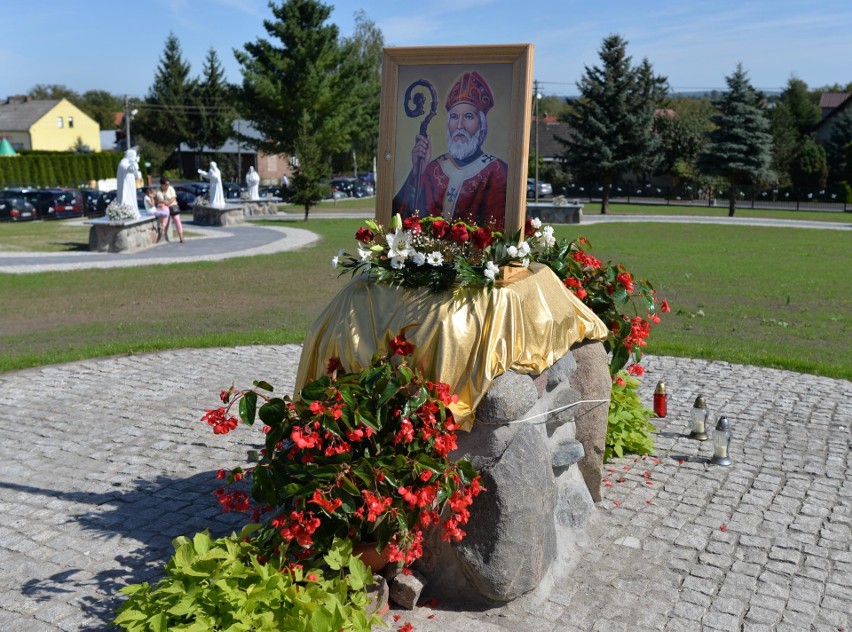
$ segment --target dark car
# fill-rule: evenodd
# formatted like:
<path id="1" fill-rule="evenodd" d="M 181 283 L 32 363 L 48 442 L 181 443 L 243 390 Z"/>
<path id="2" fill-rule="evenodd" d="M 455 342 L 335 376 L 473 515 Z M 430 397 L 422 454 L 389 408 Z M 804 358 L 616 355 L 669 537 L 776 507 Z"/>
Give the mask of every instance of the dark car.
<path id="1" fill-rule="evenodd" d="M 197 201 L 197 197 L 193 194 L 184 190 L 176 190 L 176 197 L 178 205 L 181 211 L 190 211 Z"/>
<path id="2" fill-rule="evenodd" d="M 182 191 L 187 192 L 195 196 L 196 198 L 201 197 L 206 197 L 209 187 L 208 183 L 204 182 L 187 182 L 173 185 L 176 191 L 176 193 Z"/>
<path id="3" fill-rule="evenodd" d="M 222 182 L 223 189 L 223 193 L 226 200 L 235 199 L 240 199 L 241 193 L 240 185 L 232 182 Z"/>
<path id="4" fill-rule="evenodd" d="M 60 219 L 72 217 L 82 217 L 84 213 L 83 197 L 79 190 L 73 189 L 41 189 L 20 188 L 5 190 L 11 192 L 8 197 L 22 197 L 33 205 L 41 219 Z"/>
<path id="5" fill-rule="evenodd" d="M 335 178 L 330 181 L 331 186 L 338 191 L 344 193 L 347 197 L 362 198 L 370 195 L 367 190 L 357 179 L 351 178 Z"/>
<path id="6" fill-rule="evenodd" d="M 27 221 L 34 220 L 38 218 L 37 212 L 32 204 L 22 197 L 0 197 L 0 221 Z"/>
<path id="7" fill-rule="evenodd" d="M 292 188 L 281 185 L 270 185 L 268 186 L 263 186 L 259 187 L 259 194 L 260 198 L 276 198 L 285 201 L 289 201 L 293 192 Z"/>
<path id="8" fill-rule="evenodd" d="M 89 217 L 100 217 L 105 215 L 107 206 L 116 198 L 117 190 L 107 191 L 101 191 L 93 189 L 84 188 L 79 190 L 83 198 L 85 215 Z"/>

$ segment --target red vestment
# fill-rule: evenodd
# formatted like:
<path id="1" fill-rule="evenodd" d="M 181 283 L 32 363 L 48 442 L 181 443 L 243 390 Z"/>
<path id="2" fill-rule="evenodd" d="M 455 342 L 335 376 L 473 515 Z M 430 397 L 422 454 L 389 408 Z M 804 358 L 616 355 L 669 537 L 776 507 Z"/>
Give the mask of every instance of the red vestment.
<path id="1" fill-rule="evenodd" d="M 420 179 L 420 189 L 415 200 L 416 173 L 411 173 L 393 201 L 393 213 L 400 213 L 403 218 L 410 216 L 441 216 L 447 221 L 460 219 L 480 225 L 490 225 L 496 230 L 503 230 L 505 216 L 507 175 L 507 164 L 492 155 L 481 153 L 469 163 L 460 166 L 449 154 L 441 155 L 426 166 Z"/>

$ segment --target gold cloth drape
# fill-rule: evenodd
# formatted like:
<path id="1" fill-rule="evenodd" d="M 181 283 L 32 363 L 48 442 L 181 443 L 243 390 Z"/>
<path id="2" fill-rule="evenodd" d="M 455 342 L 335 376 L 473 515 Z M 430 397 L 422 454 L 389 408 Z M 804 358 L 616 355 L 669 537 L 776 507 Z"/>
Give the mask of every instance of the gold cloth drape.
<path id="1" fill-rule="evenodd" d="M 325 373 L 328 359 L 338 357 L 346 371 L 357 371 L 370 364 L 373 354 L 387 352 L 388 341 L 406 327 L 406 338 L 417 347 L 411 359 L 429 379 L 446 382 L 459 397 L 459 402 L 450 407 L 461 428 L 470 430 L 476 407 L 495 377 L 510 369 L 523 374 L 539 374 L 567 353 L 573 344 L 585 339 L 606 340 L 607 328 L 594 313 L 566 289 L 548 266 L 534 264 L 511 280 L 499 282 L 491 292 L 469 291 L 454 297 L 451 291 L 436 294 L 427 289 L 408 290 L 372 282 L 362 277 L 354 279 L 336 296 L 313 324 L 306 338 L 296 379 L 296 398 L 304 385 Z"/>

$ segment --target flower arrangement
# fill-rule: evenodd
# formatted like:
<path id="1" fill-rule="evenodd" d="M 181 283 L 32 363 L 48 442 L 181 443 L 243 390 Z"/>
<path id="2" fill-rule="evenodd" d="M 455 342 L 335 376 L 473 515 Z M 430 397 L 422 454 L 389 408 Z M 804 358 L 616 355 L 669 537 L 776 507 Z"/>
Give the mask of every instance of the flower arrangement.
<path id="1" fill-rule="evenodd" d="M 447 384 L 428 381 L 405 360 L 415 349 L 402 332 L 388 343 L 388 355 L 376 355 L 368 368 L 344 373 L 338 359 L 329 360 L 327 374 L 303 387 L 299 402 L 272 396 L 272 385 L 256 381 L 253 389 L 241 390 L 232 387 L 220 395 L 224 406 L 207 412 L 203 418 L 217 434 L 227 433 L 239 424 L 230 410 L 237 405 L 242 422 L 251 425 L 258 416 L 264 424 L 265 444 L 254 467 L 218 473 L 231 487 L 218 490 L 219 501 L 226 510 L 249 510 L 254 503 L 253 521 L 266 514 L 264 525 L 255 538 L 261 548 L 284 563 L 313 558 L 328 551 L 335 538 L 349 538 L 356 542 L 375 542 L 376 551 L 385 551 L 389 561 L 409 564 L 422 555 L 423 530 L 445 518 L 441 532 L 443 539 L 461 541 L 474 497 L 482 491 L 479 478 L 469 461 L 451 461 L 447 455 L 456 447 L 456 425 L 447 405 L 455 400 Z M 250 493 L 237 488 L 248 479 L 251 484 Z"/>
<path id="2" fill-rule="evenodd" d="M 520 240 L 520 233 L 513 239 L 505 239 L 503 233 L 462 221 L 448 222 L 439 217 L 410 217 L 403 220 L 396 214 L 387 230 L 370 220 L 355 233 L 358 244 L 357 256 L 341 251 L 332 261 L 333 266 L 355 274 L 363 273 L 380 283 L 396 284 L 406 288 L 427 287 L 436 292 L 455 286 L 491 287 L 499 276 L 501 268 L 508 265 L 527 267 L 530 262 L 531 248 L 536 244 Z"/>
<path id="3" fill-rule="evenodd" d="M 134 206 L 120 203 L 116 200 L 112 200 L 106 208 L 106 217 L 111 221 L 125 221 L 139 218 L 140 217 L 138 209 Z"/>

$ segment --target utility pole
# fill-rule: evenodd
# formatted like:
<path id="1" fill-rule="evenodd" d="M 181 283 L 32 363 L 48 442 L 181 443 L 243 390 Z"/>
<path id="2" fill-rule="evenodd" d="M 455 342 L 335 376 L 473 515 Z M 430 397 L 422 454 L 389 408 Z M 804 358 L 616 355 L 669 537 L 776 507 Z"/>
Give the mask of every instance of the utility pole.
<path id="1" fill-rule="evenodd" d="M 126 150 L 128 150 L 131 148 L 130 127 L 130 113 L 129 96 L 125 94 L 124 105 L 124 114 Z"/>
<path id="2" fill-rule="evenodd" d="M 534 185 L 534 201 L 537 205 L 539 201 L 539 114 L 539 102 L 542 96 L 539 91 L 538 86 L 538 81 L 534 79 L 534 106 L 535 144 L 535 148 Z"/>

